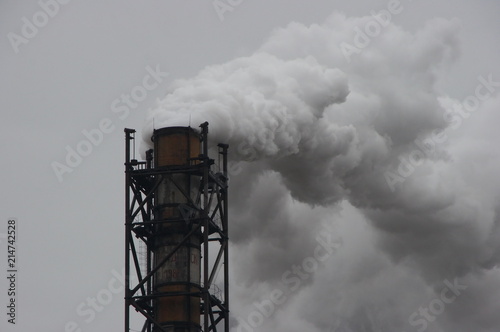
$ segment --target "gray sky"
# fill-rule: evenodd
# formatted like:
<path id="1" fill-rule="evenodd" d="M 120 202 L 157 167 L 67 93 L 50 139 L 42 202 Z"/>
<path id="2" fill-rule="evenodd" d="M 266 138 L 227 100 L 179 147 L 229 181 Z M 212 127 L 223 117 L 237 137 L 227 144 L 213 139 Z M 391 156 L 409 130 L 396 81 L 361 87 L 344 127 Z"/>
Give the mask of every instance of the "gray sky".
<path id="1" fill-rule="evenodd" d="M 340 69 L 347 82 L 319 75 L 318 82 L 340 93 L 323 106 L 309 105 L 313 111 L 320 107 L 326 120 L 287 124 L 301 136 L 298 155 L 285 153 L 296 146 L 276 143 L 278 153 L 255 147 L 259 157 L 252 163 L 237 146 L 247 138 L 228 135 L 223 126 L 212 122 L 215 137 L 229 139 L 234 157 L 244 171 L 232 177 L 232 295 L 234 332 L 238 321 L 247 321 L 273 290 L 283 290 L 287 299 L 256 327 L 255 331 L 385 331 L 418 331 L 425 323 L 410 325 L 411 314 L 433 303 L 438 312 L 440 295 L 451 281 L 467 287 L 433 319 L 425 319 L 426 331 L 498 331 L 500 324 L 498 313 L 499 256 L 498 154 L 496 150 L 499 96 L 495 88 L 473 113 L 447 124 L 439 112 L 452 108 L 453 103 L 475 95 L 479 76 L 500 82 L 499 5 L 496 1 L 401 1 L 389 27 L 385 28 L 348 61 L 336 50 L 343 41 L 354 45 L 355 27 L 367 27 L 372 12 L 388 8 L 389 1 L 244 1 L 219 15 L 212 1 L 72 1 L 47 8 L 53 15 L 44 23 L 41 5 L 36 1 L 0 1 L 0 65 L 3 126 L 0 140 L 4 157 L 0 238 L 2 270 L 6 271 L 6 222 L 14 216 L 18 221 L 18 308 L 16 326 L 11 325 L 2 311 L 1 331 L 63 331 L 72 321 L 83 331 L 107 331 L 123 329 L 123 293 L 117 290 L 110 301 L 93 309 L 87 302 L 107 290 L 121 288 L 115 281 L 123 269 L 123 158 L 123 127 L 148 128 L 148 109 L 160 110 L 175 107 L 156 102 L 169 90 L 176 102 L 183 103 L 182 89 L 207 78 L 207 91 L 217 92 L 222 107 L 227 88 L 233 87 L 244 95 L 247 89 L 268 93 L 255 75 L 261 64 L 277 83 L 302 77 L 291 61 L 314 72 L 318 68 Z M 383 179 L 389 170 L 398 176 L 399 156 L 408 157 L 415 149 L 415 138 L 429 138 L 433 129 L 444 129 L 448 138 L 427 157 L 429 161 L 392 187 Z M 339 248 L 291 290 L 282 277 L 312 256 L 323 233 L 342 240 Z M 293 111 L 294 99 L 283 98 L 287 92 L 317 101 L 312 77 L 298 87 L 279 86 L 279 101 Z M 217 76 L 205 72 L 196 77 L 206 66 L 225 64 L 231 85 L 218 85 Z M 319 152 L 333 149 L 325 138 L 333 131 L 340 142 L 331 153 L 348 156 L 328 164 Z M 149 74 L 147 94 L 127 103 L 120 98 L 143 84 Z M 248 56 L 247 81 L 231 71 L 241 66 L 229 61 Z M 68 148 L 72 150 L 88 148 L 88 155 L 67 165 Z M 107 131 L 90 146 L 84 133 L 100 127 Z M 0 300 L 4 309 L 8 299 L 6 278 L 0 280 Z M 191 98 L 202 105 L 204 96 L 195 90 Z M 276 62 L 251 55 L 255 52 L 273 56 Z M 172 81 L 197 77 L 170 88 Z M 34 32 L 27 26 L 38 20 L 40 26 Z M 308 169 L 325 176 L 315 180 Z M 350 95 L 342 95 L 343 84 L 349 87 Z M 54 163 L 68 167 L 54 172 Z M 197 116 L 217 117 L 208 111 Z M 324 127 L 327 120 L 339 128 Z M 314 127 L 316 135 L 303 135 Z"/>

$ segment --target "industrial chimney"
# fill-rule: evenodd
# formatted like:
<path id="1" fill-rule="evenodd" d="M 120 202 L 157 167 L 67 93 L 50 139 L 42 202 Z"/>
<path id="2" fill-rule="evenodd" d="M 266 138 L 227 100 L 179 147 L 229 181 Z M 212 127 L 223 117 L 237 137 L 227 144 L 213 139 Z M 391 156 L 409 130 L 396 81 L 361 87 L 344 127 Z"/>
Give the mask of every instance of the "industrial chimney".
<path id="1" fill-rule="evenodd" d="M 208 155 L 208 123 L 203 123 L 199 132 L 190 127 L 169 127 L 155 130 L 152 137 L 154 148 L 147 152 L 146 162 L 130 159 L 130 147 L 135 139 L 135 130 L 126 129 L 126 258 L 125 331 L 130 331 L 130 305 L 145 318 L 142 331 L 188 332 L 211 331 L 229 331 L 228 286 L 227 159 L 227 144 L 218 144 L 219 156 L 222 161 L 218 166 Z M 131 273 L 136 273 L 138 285 L 130 285 Z M 224 265 L 223 280 L 216 280 L 217 272 Z M 218 296 L 220 285 L 225 295 Z M 214 248 L 218 251 L 216 255 L 209 255 Z M 145 253 L 137 249 L 142 246 Z"/>
<path id="2" fill-rule="evenodd" d="M 168 221 L 156 225 L 153 248 L 154 266 L 160 267 L 154 278 L 154 293 L 182 293 L 186 295 L 158 298 L 156 306 L 156 317 L 159 323 L 165 326 L 175 326 L 174 331 L 198 332 L 200 325 L 200 298 L 199 293 L 201 288 L 200 272 L 200 257 L 201 230 L 193 230 L 196 226 L 183 218 L 187 211 L 183 207 L 194 205 L 198 197 L 200 185 L 200 176 L 189 172 L 178 172 L 168 173 L 167 178 L 159 184 L 155 192 L 154 209 L 155 220 L 163 220 Z M 199 162 L 198 158 L 200 154 L 200 136 L 190 127 L 170 127 L 154 131 L 153 137 L 154 145 L 154 165 L 157 170 L 174 170 L 189 169 L 191 165 Z M 161 261 L 178 245 L 176 252 L 162 265 Z"/>

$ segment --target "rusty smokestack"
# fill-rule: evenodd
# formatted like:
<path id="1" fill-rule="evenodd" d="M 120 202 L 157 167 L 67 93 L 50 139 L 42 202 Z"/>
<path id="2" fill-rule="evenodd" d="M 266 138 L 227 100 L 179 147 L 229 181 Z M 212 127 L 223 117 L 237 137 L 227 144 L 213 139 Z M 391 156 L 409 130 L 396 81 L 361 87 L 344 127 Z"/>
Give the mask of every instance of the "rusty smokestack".
<path id="1" fill-rule="evenodd" d="M 196 332 L 200 330 L 200 295 L 201 285 L 200 281 L 201 271 L 200 265 L 201 259 L 200 250 L 201 236 L 200 231 L 194 231 L 195 225 L 186 220 L 186 211 L 194 211 L 185 207 L 192 206 L 192 202 L 199 202 L 200 176 L 191 172 L 175 172 L 165 174 L 162 181 L 156 190 L 153 210 L 156 220 L 165 222 L 158 224 L 155 234 L 153 255 L 154 259 L 154 266 L 160 264 L 167 254 L 180 245 L 173 255 L 161 266 L 154 277 L 153 291 L 157 293 L 178 293 L 183 295 L 158 298 L 156 305 L 156 320 L 170 332 Z M 199 162 L 200 148 L 201 144 L 199 134 L 189 127 L 170 127 L 155 130 L 152 138 L 154 143 L 154 169 L 174 170 L 178 171 L 192 166 Z"/>

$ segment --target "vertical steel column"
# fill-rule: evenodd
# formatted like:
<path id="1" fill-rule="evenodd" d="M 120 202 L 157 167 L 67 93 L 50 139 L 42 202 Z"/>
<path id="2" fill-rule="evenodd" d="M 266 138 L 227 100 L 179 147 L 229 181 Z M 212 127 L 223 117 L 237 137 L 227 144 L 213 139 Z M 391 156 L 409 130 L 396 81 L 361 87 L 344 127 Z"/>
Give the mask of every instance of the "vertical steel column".
<path id="1" fill-rule="evenodd" d="M 147 261 L 146 266 L 146 273 L 150 272 L 152 268 L 152 251 L 151 249 L 152 245 L 150 240 L 148 239 L 145 244 L 146 244 L 146 248 L 147 252 L 146 257 Z M 153 150 L 151 149 L 146 152 L 146 169 L 150 170 L 153 165 Z M 148 214 L 147 216 L 147 220 L 151 220 L 152 216 L 152 212 L 153 206 L 152 202 L 148 199 L 147 206 L 147 210 Z M 146 283 L 147 290 L 147 294 L 152 294 L 153 285 L 151 279 L 148 279 Z M 152 332 L 152 325 L 145 323 L 145 332 Z M 152 299 L 148 301 L 147 300 L 147 304 L 152 307 L 153 305 L 153 301 Z"/>
<path id="2" fill-rule="evenodd" d="M 131 222 L 132 224 L 130 209 L 130 183 L 131 185 L 130 173 L 131 169 L 130 164 L 130 143 L 134 136 L 132 136 L 135 132 L 135 130 L 125 128 L 124 130 L 126 139 L 125 154 L 125 224 L 125 296 L 125 331 L 128 332 L 130 329 L 130 314 L 129 310 L 130 302 L 130 261 L 129 252 L 130 242 Z"/>
<path id="3" fill-rule="evenodd" d="M 204 243 L 204 282 L 203 293 L 204 301 L 204 331 L 209 332 L 209 305 L 210 301 L 209 286 L 209 267 L 208 258 L 209 252 L 208 248 L 209 244 L 208 242 L 209 234 L 209 222 L 208 185 L 208 172 L 209 168 L 208 159 L 208 146 L 207 142 L 208 130 L 208 121 L 200 125 L 202 129 L 203 155 L 203 188 L 204 205 L 203 209 L 204 227 L 203 239 Z"/>
<path id="4" fill-rule="evenodd" d="M 229 258 L 228 253 L 229 249 L 228 226 L 228 188 L 227 183 L 228 179 L 227 158 L 228 144 L 217 144 L 223 150 L 219 152 L 223 157 L 223 174 L 225 177 L 225 187 L 223 191 L 222 199 L 223 203 L 223 210 L 222 223 L 224 235 L 225 237 L 223 245 L 225 245 L 224 254 L 224 304 L 226 309 L 225 316 L 225 322 L 224 331 L 229 332 L 229 287 L 228 283 L 229 279 Z"/>

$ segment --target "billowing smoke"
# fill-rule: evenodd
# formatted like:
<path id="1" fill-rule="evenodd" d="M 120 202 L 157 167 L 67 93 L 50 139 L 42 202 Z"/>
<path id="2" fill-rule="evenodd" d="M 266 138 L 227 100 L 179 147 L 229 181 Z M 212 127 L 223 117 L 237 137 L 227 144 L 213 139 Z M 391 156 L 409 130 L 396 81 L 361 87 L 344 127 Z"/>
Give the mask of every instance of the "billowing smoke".
<path id="1" fill-rule="evenodd" d="M 496 148 L 499 98 L 496 92 L 500 85 L 487 73 L 477 79 L 478 88 L 467 98 L 459 101 L 438 91 L 437 84 L 459 54 L 459 21 L 434 19 L 413 34 L 391 23 L 376 36 L 360 35 L 374 17 L 351 18 L 335 13 L 324 24 L 307 26 L 295 23 L 274 32 L 261 48 L 252 55 L 205 68 L 195 78 L 175 81 L 167 94 L 149 114 L 143 132 L 147 143 L 154 127 L 208 123 L 212 143 L 225 142 L 230 144 L 231 172 L 231 252 L 234 331 L 328 331 L 347 332 L 382 331 L 386 332 L 421 331 L 498 331 L 500 320 L 498 316 L 500 275 L 497 267 L 500 256 L 499 156 Z M 355 45 L 360 38 L 366 38 L 362 48 Z"/>

